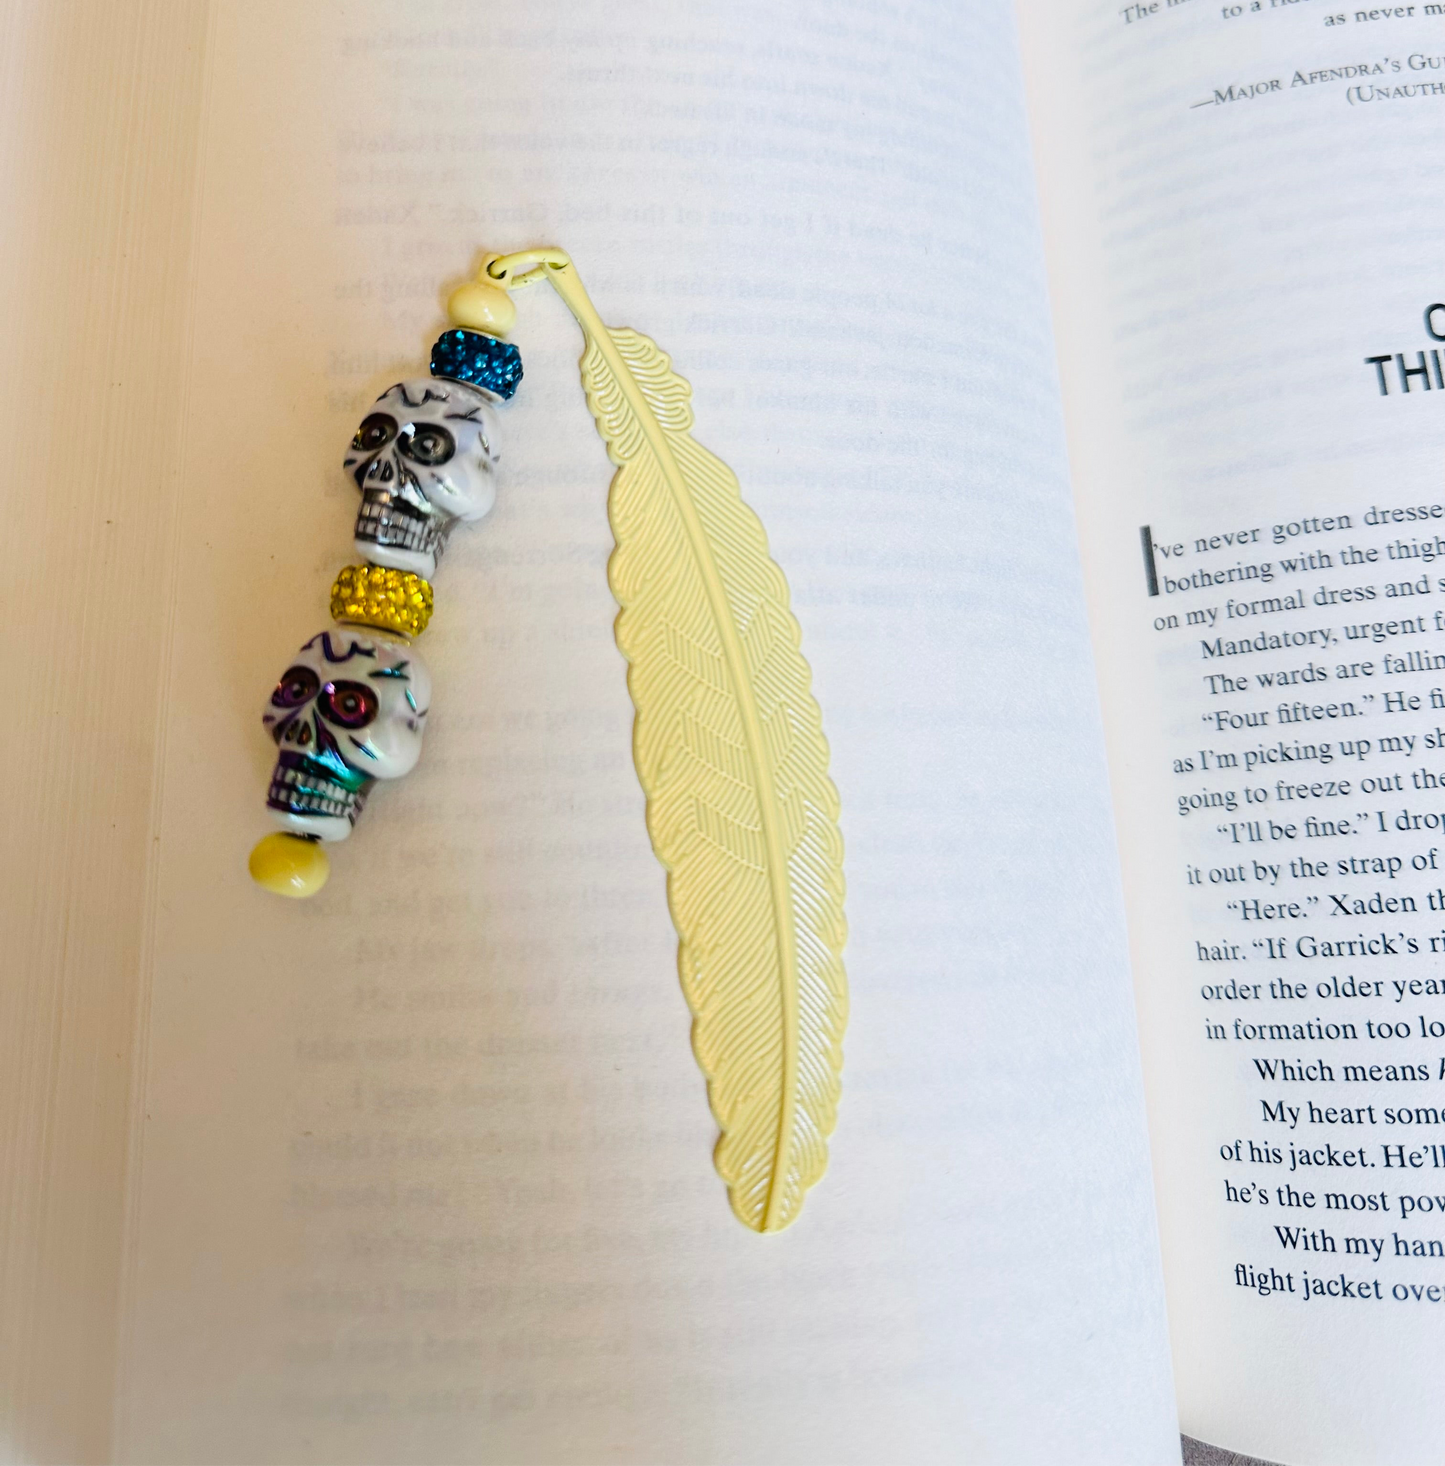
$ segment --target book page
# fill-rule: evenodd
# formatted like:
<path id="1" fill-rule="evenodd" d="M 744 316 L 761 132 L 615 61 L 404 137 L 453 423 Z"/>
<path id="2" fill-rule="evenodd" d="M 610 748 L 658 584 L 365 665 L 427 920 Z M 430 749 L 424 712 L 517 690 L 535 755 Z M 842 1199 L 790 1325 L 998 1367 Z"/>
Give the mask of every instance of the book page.
<path id="1" fill-rule="evenodd" d="M 1067 477 L 1014 26 L 1007 6 L 717 6 L 289 5 L 217 4 L 210 29 L 196 295 L 148 1045 L 119 1417 L 120 1456 L 133 1461 L 1162 1462 L 1178 1455 L 1117 865 Z M 692 1052 L 662 874 L 649 848 L 630 748 L 632 717 L 606 576 L 608 462 L 579 389 L 576 325 L 545 288 L 518 298 L 525 381 L 503 415 L 502 486 L 491 517 L 451 540 L 422 649 L 437 687 L 421 766 L 375 794 L 318 898 L 283 903 L 246 879 L 274 754 L 259 714 L 294 648 L 326 626 L 330 580 L 348 558 L 357 493 L 340 468 L 344 447 L 378 391 L 423 369 L 447 294 L 490 248 L 567 247 L 606 320 L 652 334 L 694 385 L 698 439 L 734 467 L 791 582 L 843 802 L 852 1003 L 841 1114 L 828 1173 L 786 1233 L 760 1238 L 738 1225 L 710 1163 L 715 1129 Z"/>
<path id="2" fill-rule="evenodd" d="M 1190 1435 L 1296 1466 L 1437 1458 L 1436 1380 L 1445 1330 L 1445 622 L 1445 377 L 1445 279 L 1440 268 L 1445 37 L 1438 4 L 1359 8 L 1304 1 L 1025 4 L 1021 6 L 1073 467 L 1119 814 L 1182 1424 Z"/>
<path id="3" fill-rule="evenodd" d="M 0 361 L 10 457 L 0 494 L 6 528 L 3 605 L 6 639 L 4 840 L 0 842 L 0 1461 L 94 1461 L 109 1457 L 135 1031 L 155 809 L 156 758 L 179 481 L 177 403 L 186 389 L 187 274 L 200 117 L 205 8 L 160 0 L 118 0 L 101 6 L 8 5 L 0 17 Z"/>

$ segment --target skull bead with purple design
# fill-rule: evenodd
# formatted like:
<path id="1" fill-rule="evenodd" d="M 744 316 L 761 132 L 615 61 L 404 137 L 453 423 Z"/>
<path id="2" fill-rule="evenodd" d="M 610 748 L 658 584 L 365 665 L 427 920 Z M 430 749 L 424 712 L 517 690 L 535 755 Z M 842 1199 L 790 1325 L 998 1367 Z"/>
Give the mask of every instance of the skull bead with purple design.
<path id="1" fill-rule="evenodd" d="M 374 781 L 399 778 L 411 771 L 419 759 L 431 696 L 431 678 L 425 665 L 405 641 L 373 630 L 341 625 L 316 635 L 299 650 L 273 691 L 261 719 L 280 749 L 266 801 L 274 819 L 286 831 L 331 842 L 347 838 Z"/>
<path id="2" fill-rule="evenodd" d="M 469 383 L 433 377 L 400 382 L 381 395 L 355 434 L 343 463 L 363 495 L 354 530 L 356 551 L 372 563 L 431 577 L 454 522 L 481 520 L 495 504 L 495 468 L 499 455 L 498 419 L 493 406 L 497 399 L 490 392 Z"/>

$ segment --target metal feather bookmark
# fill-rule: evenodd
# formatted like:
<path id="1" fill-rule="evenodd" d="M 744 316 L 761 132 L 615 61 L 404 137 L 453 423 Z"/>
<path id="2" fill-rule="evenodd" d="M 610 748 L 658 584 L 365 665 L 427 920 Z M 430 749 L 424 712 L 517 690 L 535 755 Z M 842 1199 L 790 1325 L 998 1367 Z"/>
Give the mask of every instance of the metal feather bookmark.
<path id="1" fill-rule="evenodd" d="M 690 387 L 652 340 L 632 330 L 608 328 L 598 316 L 567 253 L 546 248 L 488 260 L 484 274 L 509 292 L 547 279 L 584 331 L 581 382 L 616 472 L 609 492 L 609 515 L 616 543 L 608 578 L 621 609 L 615 628 L 635 708 L 634 753 L 653 849 L 666 870 L 682 986 L 694 1018 L 693 1045 L 721 1133 L 713 1158 L 739 1220 L 758 1232 L 780 1231 L 798 1216 L 806 1190 L 822 1176 L 837 1111 L 848 996 L 841 954 L 846 934 L 838 795 L 828 773 L 828 749 L 784 575 L 770 556 L 762 524 L 743 500 L 731 469 L 691 438 Z"/>
<path id="2" fill-rule="evenodd" d="M 275 830 L 254 845 L 247 866 L 261 888 L 290 898 L 313 898 L 329 881 L 328 846 L 343 848 L 374 789 L 404 776 L 419 762 L 431 702 L 432 678 L 413 644 L 433 618 L 433 577 L 455 525 L 483 520 L 495 502 L 500 414 L 522 379 L 521 353 L 505 339 L 516 318 L 508 292 L 547 278 L 583 327 L 582 385 L 616 470 L 608 503 L 616 543 L 608 578 L 622 609 L 615 626 L 636 711 L 634 751 L 653 847 L 666 869 L 682 984 L 694 1017 L 693 1044 L 722 1133 L 714 1155 L 737 1216 L 755 1231 L 778 1231 L 797 1217 L 806 1189 L 821 1177 L 836 1116 L 846 1011 L 842 855 L 837 794 L 827 772 L 828 752 L 784 578 L 729 468 L 691 439 L 690 388 L 648 337 L 603 325 L 565 253 L 546 249 L 486 260 L 478 277 L 449 295 L 449 325 L 432 348 L 429 374 L 394 383 L 371 406 L 347 448 L 343 467 L 361 495 L 352 538 L 358 562 L 341 568 L 330 590 L 333 625 L 294 652 L 266 702 L 261 721 L 278 748 L 265 802 Z"/>

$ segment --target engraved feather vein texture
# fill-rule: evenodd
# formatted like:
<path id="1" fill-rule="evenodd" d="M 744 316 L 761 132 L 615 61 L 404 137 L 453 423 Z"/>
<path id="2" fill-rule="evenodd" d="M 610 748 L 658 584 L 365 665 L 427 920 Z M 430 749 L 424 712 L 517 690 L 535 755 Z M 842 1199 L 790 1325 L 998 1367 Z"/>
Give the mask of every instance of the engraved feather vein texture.
<path id="1" fill-rule="evenodd" d="M 714 1157 L 738 1218 L 758 1232 L 781 1230 L 797 1217 L 806 1191 L 823 1173 L 837 1112 L 847 1007 L 843 868 L 837 792 L 828 774 L 828 750 L 783 572 L 770 556 L 764 531 L 727 466 L 693 440 L 689 385 L 649 337 L 603 324 L 563 251 L 541 250 L 492 260 L 487 272 L 513 290 L 546 277 L 571 309 L 587 339 L 580 370 L 588 402 L 615 466 L 608 509 L 616 542 L 608 577 L 621 610 L 615 627 L 635 708 L 634 752 L 653 848 L 668 872 L 668 899 L 679 938 L 679 976 L 694 1018 L 693 1044 L 721 1132 Z"/>
<path id="2" fill-rule="evenodd" d="M 776 1231 L 796 1219 L 806 1190 L 822 1175 L 837 1111 L 846 1009 L 842 855 L 837 792 L 828 774 L 828 750 L 783 572 L 769 555 L 765 534 L 728 467 L 691 438 L 690 387 L 652 340 L 631 330 L 606 330 L 605 338 L 590 334 L 580 369 L 590 405 L 617 469 L 608 501 L 616 544 L 608 575 L 621 609 L 616 630 L 636 711 L 634 750 L 654 850 L 669 873 L 669 902 L 680 939 L 678 971 L 694 1017 L 693 1042 L 721 1133 L 714 1157 L 738 1218 L 757 1231 Z"/>

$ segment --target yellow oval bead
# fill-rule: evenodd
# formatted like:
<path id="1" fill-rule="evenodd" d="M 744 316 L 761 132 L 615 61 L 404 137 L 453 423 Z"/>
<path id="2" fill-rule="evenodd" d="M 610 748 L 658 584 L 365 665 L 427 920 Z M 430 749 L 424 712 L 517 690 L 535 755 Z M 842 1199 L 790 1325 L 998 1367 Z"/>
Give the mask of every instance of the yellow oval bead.
<path id="1" fill-rule="evenodd" d="M 475 280 L 460 287 L 450 295 L 447 305 L 448 315 L 453 326 L 477 331 L 496 337 L 505 337 L 515 323 L 516 309 L 508 293 L 501 288 Z"/>
<path id="2" fill-rule="evenodd" d="M 323 887 L 329 877 L 329 858 L 319 842 L 280 832 L 264 836 L 251 851 L 248 864 L 250 875 L 257 884 L 276 894 L 299 899 L 314 895 Z"/>

